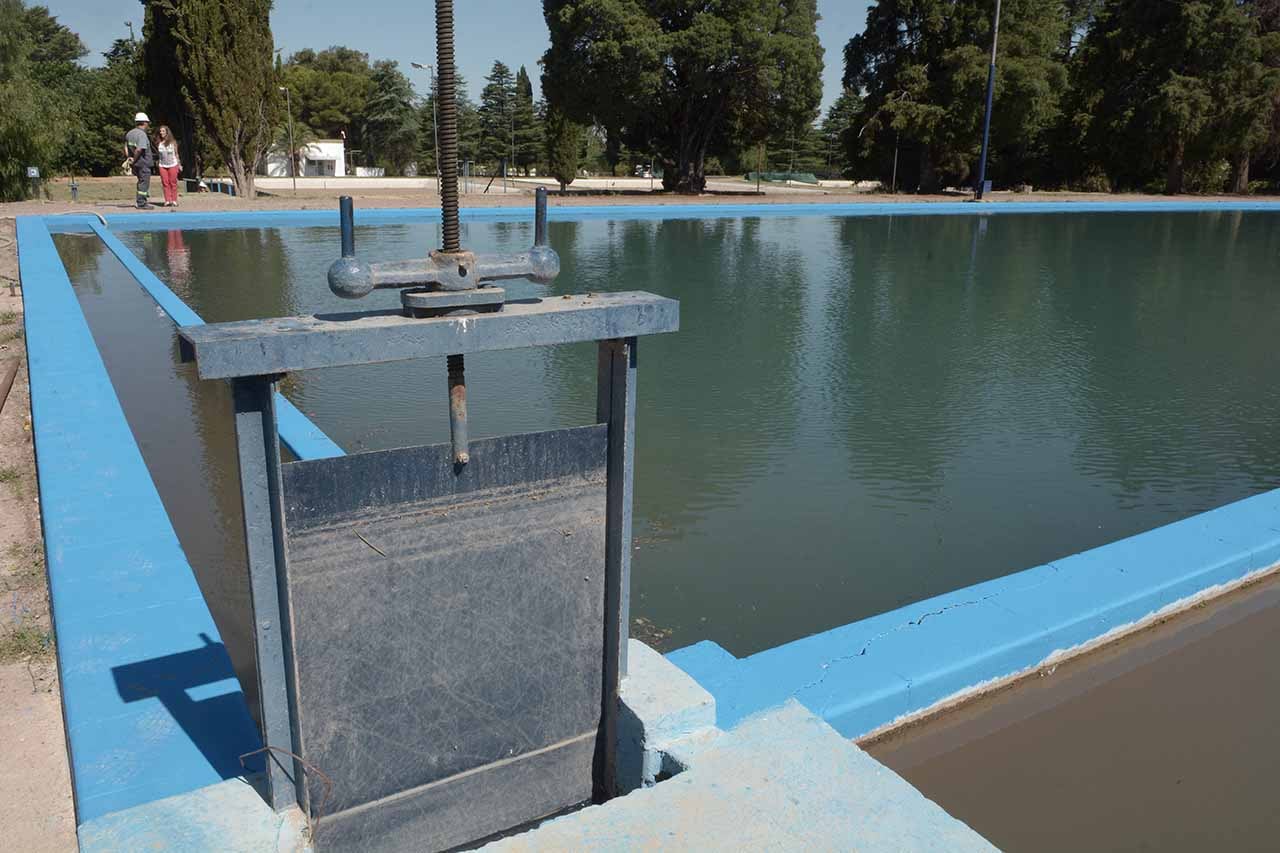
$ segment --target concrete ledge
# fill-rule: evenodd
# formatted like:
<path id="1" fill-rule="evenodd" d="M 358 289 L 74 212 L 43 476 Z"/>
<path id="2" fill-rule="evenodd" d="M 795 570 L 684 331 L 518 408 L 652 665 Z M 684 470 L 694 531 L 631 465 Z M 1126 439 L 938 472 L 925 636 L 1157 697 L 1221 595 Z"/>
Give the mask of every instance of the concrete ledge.
<path id="1" fill-rule="evenodd" d="M 684 672 L 658 653 L 639 641 L 631 639 L 628 645 L 628 674 L 620 684 L 620 717 L 618 730 L 617 777 L 618 790 L 623 793 L 653 785 L 659 778 L 679 772 L 688 766 L 695 751 L 720 733 L 715 728 L 715 702 L 713 697 Z"/>
<path id="2" fill-rule="evenodd" d="M 278 815 L 267 805 L 257 790 L 243 779 L 226 781 L 191 792 L 138 806 L 93 820 L 80 826 L 78 830 L 81 853 L 122 853 L 126 851 L 153 851 L 157 853 L 187 853 L 191 851 L 219 851 L 223 853 L 301 853 L 309 849 L 306 819 L 296 807 Z"/>
<path id="3" fill-rule="evenodd" d="M 684 849 L 701 851 L 782 850 L 935 851 L 991 851 L 995 848 L 794 701 L 748 718 L 699 753 L 688 770 L 661 783 L 552 821 L 531 831 L 483 847 L 487 851 L 640 850 Z"/>
<path id="4" fill-rule="evenodd" d="M 1237 583 L 1280 562 L 1280 490 L 1276 490 L 1048 564 L 956 591 L 739 659 L 707 641 L 668 655 L 716 697 L 718 725 L 728 727 L 756 712 L 794 697 L 848 737 L 856 738 L 978 685 L 1035 667 L 1055 653 L 1081 646 L 1223 584 Z"/>
<path id="5" fill-rule="evenodd" d="M 216 628 L 133 437 L 53 241 L 39 218 L 18 218 L 17 239 L 24 300 L 34 435 L 48 577 L 78 824 L 146 802 L 207 786 L 243 772 L 239 756 L 260 748 L 258 735 Z"/>

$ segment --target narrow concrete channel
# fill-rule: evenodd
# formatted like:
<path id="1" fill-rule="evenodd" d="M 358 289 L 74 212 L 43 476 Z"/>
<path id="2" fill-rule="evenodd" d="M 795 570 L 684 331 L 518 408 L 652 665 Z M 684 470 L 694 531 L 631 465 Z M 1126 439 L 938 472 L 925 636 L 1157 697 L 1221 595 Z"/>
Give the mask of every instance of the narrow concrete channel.
<path id="1" fill-rule="evenodd" d="M 1000 847 L 1009 851 L 1154 850 L 1167 851 L 1274 850 L 1280 838 L 1280 810 L 1276 806 L 1276 780 L 1280 772 L 1280 743 L 1273 731 L 1280 714 L 1280 670 L 1273 659 L 1280 642 L 1280 577 L 1258 585 L 1232 593 L 1131 638 L 1042 673 L 1011 688 L 865 745 L 872 755 L 899 773 L 926 795 Z"/>

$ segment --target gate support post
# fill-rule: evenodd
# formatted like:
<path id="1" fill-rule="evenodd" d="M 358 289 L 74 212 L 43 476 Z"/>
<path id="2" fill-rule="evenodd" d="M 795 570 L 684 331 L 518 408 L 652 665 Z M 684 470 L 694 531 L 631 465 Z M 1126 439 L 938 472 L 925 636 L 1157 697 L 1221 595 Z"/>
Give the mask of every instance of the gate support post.
<path id="1" fill-rule="evenodd" d="M 599 341 L 598 350 L 597 423 L 608 423 L 608 469 L 606 508 L 604 685 L 603 742 L 606 757 L 598 777 L 605 797 L 616 796 L 616 729 L 619 682 L 626 675 L 629 626 L 636 393 L 637 339 L 631 338 Z"/>
<path id="2" fill-rule="evenodd" d="M 279 438 L 274 399 L 275 376 L 259 376 L 232 380 L 235 427 L 250 583 L 259 694 L 259 719 L 263 739 L 270 805 L 278 812 L 305 800 L 300 764 L 286 753 L 301 754 L 296 739 L 296 714 L 289 697 L 294 696 L 292 648 L 285 558 Z"/>

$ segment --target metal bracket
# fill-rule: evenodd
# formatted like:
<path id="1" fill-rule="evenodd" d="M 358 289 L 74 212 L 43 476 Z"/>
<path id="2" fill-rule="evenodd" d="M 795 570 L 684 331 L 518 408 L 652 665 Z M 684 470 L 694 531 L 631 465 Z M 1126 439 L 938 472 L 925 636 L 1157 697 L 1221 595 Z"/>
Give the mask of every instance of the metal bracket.
<path id="1" fill-rule="evenodd" d="M 344 197 L 340 200 L 341 256 L 329 269 L 328 280 L 331 291 L 344 299 L 359 299 L 380 288 L 402 289 L 402 303 L 411 316 L 436 316 L 443 310 L 499 310 L 505 299 L 503 290 L 487 286 L 493 282 L 514 279 L 527 279 L 540 283 L 550 283 L 559 275 L 560 265 L 558 254 L 549 245 L 547 235 L 547 198 L 545 188 L 539 187 L 535 199 L 535 242 L 528 252 L 514 255 L 477 255 L 470 251 L 432 251 L 424 258 L 387 262 L 369 263 L 356 256 L 354 244 L 354 215 L 352 198 Z M 463 299 L 448 298 L 444 294 L 469 294 Z"/>

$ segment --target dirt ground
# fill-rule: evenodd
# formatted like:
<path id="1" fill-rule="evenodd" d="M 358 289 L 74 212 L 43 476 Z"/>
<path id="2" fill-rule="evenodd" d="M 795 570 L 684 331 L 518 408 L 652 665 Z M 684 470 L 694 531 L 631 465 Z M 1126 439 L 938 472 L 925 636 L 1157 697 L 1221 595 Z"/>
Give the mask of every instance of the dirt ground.
<path id="1" fill-rule="evenodd" d="M 0 219 L 0 378 L 5 364 L 16 358 L 20 364 L 10 392 L 0 411 L 0 591 L 4 595 L 0 616 L 0 769 L 0 825 L 5 849 L 35 853 L 77 850 L 73 808 L 49 613 L 34 466 L 25 344 L 22 334 L 22 298 L 16 287 L 18 279 L 13 219 Z M 10 295 L 10 283 L 14 284 L 16 295 Z"/>

